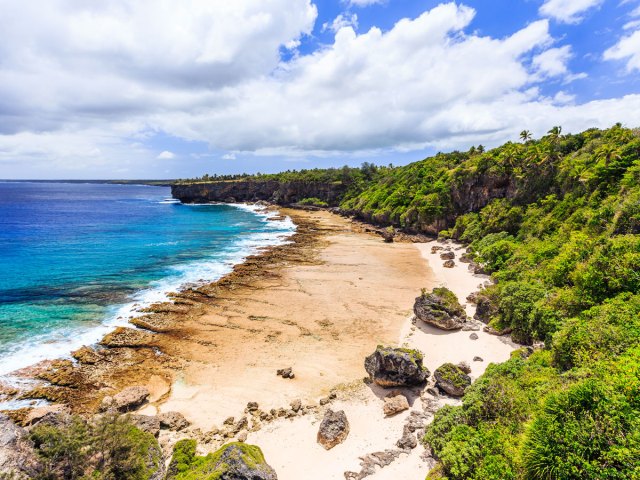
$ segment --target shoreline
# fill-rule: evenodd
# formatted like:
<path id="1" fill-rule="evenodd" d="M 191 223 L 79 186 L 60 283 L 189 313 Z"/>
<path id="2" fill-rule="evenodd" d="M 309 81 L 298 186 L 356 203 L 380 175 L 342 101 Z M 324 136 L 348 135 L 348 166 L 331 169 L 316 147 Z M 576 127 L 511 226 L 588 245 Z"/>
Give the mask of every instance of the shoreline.
<path id="1" fill-rule="evenodd" d="M 160 441 L 167 454 L 178 438 L 197 438 L 200 453 L 209 453 L 238 434 L 228 437 L 223 424 L 228 417 L 243 418 L 246 403 L 257 401 L 262 412 L 270 412 L 263 423 L 254 417 L 243 436 L 246 441 L 260 446 L 281 480 L 292 480 L 312 469 L 313 479 L 341 478 L 350 470 L 355 478 L 371 467 L 371 454 L 381 450 L 397 452 L 370 478 L 381 479 L 428 473 L 431 463 L 423 447 L 400 451 L 395 446 L 408 422 L 419 418 L 423 428 L 439 407 L 460 401 L 430 394 L 426 390 L 405 390 L 412 409 L 388 419 L 381 414 L 386 392 L 363 383 L 363 359 L 380 344 L 417 348 L 425 354 L 425 365 L 432 373 L 441 363 L 467 361 L 472 367 L 473 380 L 483 373 L 489 363 L 507 360 L 515 345 L 505 338 L 492 336 L 475 327 L 448 333 L 414 321 L 411 308 L 422 287 L 449 286 L 472 316 L 474 308 L 465 298 L 489 277 L 471 274 L 463 263 L 445 270 L 437 253 L 429 253 L 436 240 L 416 244 L 406 237 L 400 242 L 384 243 L 373 227 L 326 212 L 279 209 L 280 215 L 290 216 L 298 227 L 287 244 L 268 248 L 251 256 L 218 281 L 172 295 L 171 301 L 151 306 L 148 313 L 104 337 L 101 349 L 83 348 L 73 354 L 75 361 L 60 360 L 30 374 L 50 384 L 33 390 L 30 395 L 69 405 L 79 414 L 96 412 L 104 395 L 112 395 L 127 386 L 142 385 L 150 390 L 149 404 L 135 413 L 149 416 L 177 410 L 192 424 L 188 432 L 161 432 Z M 326 453 L 314 440 L 325 407 L 344 409 L 352 424 L 352 432 L 345 442 Z M 274 375 L 277 368 L 293 367 L 297 378 L 288 381 Z M 287 408 L 295 400 L 304 405 L 298 414 Z M 462 247 L 449 242 L 446 246 L 456 252 L 456 264 Z M 280 439 L 287 438 L 295 443 L 284 449 Z M 471 362 L 474 356 L 483 356 L 483 362 Z M 469 339 L 471 332 L 479 335 L 477 340 Z"/>

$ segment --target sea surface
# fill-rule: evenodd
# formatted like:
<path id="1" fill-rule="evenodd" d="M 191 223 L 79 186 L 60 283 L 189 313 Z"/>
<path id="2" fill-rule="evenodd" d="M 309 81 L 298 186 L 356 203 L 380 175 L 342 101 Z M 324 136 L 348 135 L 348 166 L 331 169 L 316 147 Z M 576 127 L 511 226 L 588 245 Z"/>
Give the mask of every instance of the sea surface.
<path id="1" fill-rule="evenodd" d="M 181 289 L 186 285 L 219 279 L 247 256 L 263 247 L 285 243 L 296 227 L 290 220 L 272 221 L 251 206 L 211 205 L 183 205 L 170 198 L 170 188 L 130 185 L 55 183 L 0 183 L 0 376 L 42 360 L 68 356 L 71 351 L 83 345 L 91 345 L 116 326 L 125 325 L 138 308 L 167 299 L 166 294 Z"/>

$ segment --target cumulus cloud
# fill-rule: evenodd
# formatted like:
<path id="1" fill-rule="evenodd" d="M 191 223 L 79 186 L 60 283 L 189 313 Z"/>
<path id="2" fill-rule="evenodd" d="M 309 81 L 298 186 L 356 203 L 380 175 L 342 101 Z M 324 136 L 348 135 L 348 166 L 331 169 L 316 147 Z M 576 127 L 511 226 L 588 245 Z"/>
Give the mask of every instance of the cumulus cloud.
<path id="1" fill-rule="evenodd" d="M 347 0 L 349 5 L 351 5 L 361 7 L 365 7 L 370 5 L 383 3 L 387 0 Z"/>
<path id="2" fill-rule="evenodd" d="M 472 143 L 489 145 L 515 138 L 523 127 L 541 134 L 557 123 L 570 130 L 623 122 L 640 125 L 640 96 L 576 105 L 567 93 L 542 97 L 537 86 L 546 79 L 575 77 L 568 66 L 570 47 L 554 45 L 547 20 L 538 20 L 502 39 L 468 32 L 476 11 L 456 3 L 442 4 L 414 18 L 401 20 L 386 32 L 376 28 L 358 34 L 349 24 L 337 27 L 333 43 L 306 54 L 297 53 L 285 62 L 281 57 L 282 48 L 291 48 L 312 30 L 318 13 L 310 0 L 221 0 L 141 1 L 109 0 L 84 5 L 70 0 L 51 0 L 37 5 L 0 0 L 0 28 L 4 32 L 0 50 L 0 169 L 19 159 L 37 169 L 55 162 L 56 168 L 85 168 L 90 171 L 116 164 L 124 168 L 158 159 L 157 151 L 144 146 L 149 139 L 159 133 L 185 141 L 202 142 L 212 151 L 249 152 L 257 155 L 306 158 L 317 156 L 374 154 L 380 151 L 406 151 L 425 148 L 466 148 Z M 612 58 L 629 51 L 623 47 L 608 54 Z"/>
<path id="3" fill-rule="evenodd" d="M 331 23 L 327 22 L 323 24 L 322 29 L 323 32 L 329 30 L 335 33 L 342 28 L 347 27 L 351 27 L 357 30 L 358 24 L 358 19 L 357 14 L 354 14 L 346 12 L 338 15 Z"/>
<path id="4" fill-rule="evenodd" d="M 617 44 L 605 51 L 604 56 L 605 60 L 624 60 L 626 63 L 626 67 L 629 72 L 636 70 L 640 70 L 640 30 L 637 30 L 630 35 L 621 38 Z"/>
<path id="5" fill-rule="evenodd" d="M 226 153 L 228 154 L 224 154 L 222 157 L 223 160 L 236 160 L 236 155 L 233 153 Z"/>
<path id="6" fill-rule="evenodd" d="M 175 154 L 173 152 L 164 150 L 166 151 L 161 152 L 157 157 L 157 159 L 164 160 L 168 160 L 173 159 L 175 158 Z"/>
<path id="7" fill-rule="evenodd" d="M 540 7 L 540 13 L 544 16 L 551 17 L 558 21 L 566 23 L 579 23 L 582 19 L 585 12 L 602 4 L 605 0 L 545 0 L 544 4 Z"/>

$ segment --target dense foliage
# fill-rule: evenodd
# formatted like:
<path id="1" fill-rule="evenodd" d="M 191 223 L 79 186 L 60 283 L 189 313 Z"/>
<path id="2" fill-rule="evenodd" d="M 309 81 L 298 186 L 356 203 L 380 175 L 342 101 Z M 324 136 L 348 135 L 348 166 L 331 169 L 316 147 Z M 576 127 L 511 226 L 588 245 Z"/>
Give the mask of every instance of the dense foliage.
<path id="1" fill-rule="evenodd" d="M 563 135 L 559 126 L 537 141 L 524 131 L 521 142 L 511 142 L 489 151 L 477 146 L 468 151 L 442 154 L 402 167 L 379 167 L 291 172 L 268 177 L 275 180 L 350 182 L 340 206 L 345 211 L 376 224 L 453 238 L 468 243 L 472 255 L 497 281 L 481 295 L 491 305 L 489 322 L 496 330 L 511 332 L 514 339 L 529 346 L 542 341 L 544 348 L 531 355 L 521 350 L 507 363 L 493 366 L 467 390 L 462 406 L 441 409 L 424 437 L 440 462 L 430 478 L 476 479 L 640 479 L 640 132 L 617 125 L 607 130 L 590 129 L 582 133 Z"/>
<path id="2" fill-rule="evenodd" d="M 39 461 L 38 474 L 36 478 L 42 480 L 71 480 L 75 479 L 112 480 L 147 480 L 163 470 L 163 456 L 159 445 L 154 436 L 139 429 L 129 422 L 126 416 L 105 415 L 97 419 L 87 420 L 80 417 L 73 417 L 63 423 L 37 425 L 31 432 L 31 439 L 34 444 Z"/>

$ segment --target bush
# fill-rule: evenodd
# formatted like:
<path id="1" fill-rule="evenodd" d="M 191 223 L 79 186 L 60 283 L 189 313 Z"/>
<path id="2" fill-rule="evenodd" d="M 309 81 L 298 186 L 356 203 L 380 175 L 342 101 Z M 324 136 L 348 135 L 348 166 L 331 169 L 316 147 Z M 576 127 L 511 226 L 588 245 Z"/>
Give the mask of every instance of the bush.
<path id="1" fill-rule="evenodd" d="M 111 415 L 105 415 L 94 421 L 87 421 L 75 415 L 68 423 L 58 426 L 44 425 L 35 427 L 31 432 L 31 437 L 42 465 L 41 472 L 38 478 L 43 480 L 66 479 L 98 479 L 146 480 L 159 471 L 164 469 L 162 452 L 154 436 L 140 430 L 130 423 L 126 417 Z"/>

